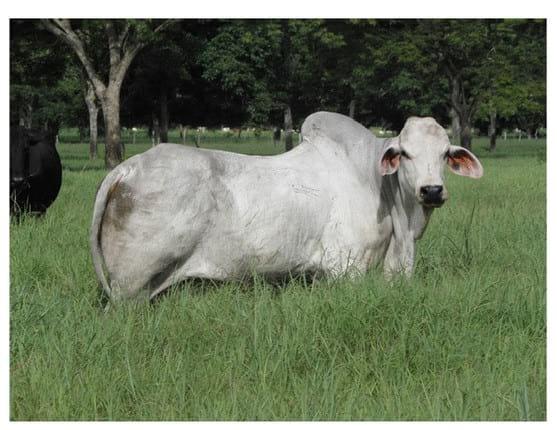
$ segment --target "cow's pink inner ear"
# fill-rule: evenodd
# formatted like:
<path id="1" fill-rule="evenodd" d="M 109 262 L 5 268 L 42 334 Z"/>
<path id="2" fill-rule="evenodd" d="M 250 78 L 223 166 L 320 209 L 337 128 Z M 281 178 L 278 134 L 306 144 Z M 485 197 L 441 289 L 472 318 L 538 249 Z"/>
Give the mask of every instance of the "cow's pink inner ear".
<path id="1" fill-rule="evenodd" d="M 458 153 L 454 156 L 449 156 L 448 159 L 448 163 L 450 167 L 454 170 L 456 170 L 460 171 L 461 169 L 465 170 L 469 170 L 471 167 L 471 162 L 467 157 L 459 156 Z"/>
<path id="2" fill-rule="evenodd" d="M 400 162 L 400 153 L 394 150 L 390 149 L 383 155 L 381 162 L 381 170 L 383 175 L 387 175 L 396 172 L 399 166 Z"/>
<path id="3" fill-rule="evenodd" d="M 481 177 L 484 171 L 474 157 L 470 155 L 467 151 L 463 150 L 456 150 L 449 154 L 447 160 L 448 165 L 451 170 L 455 173 L 460 175 L 465 176 L 476 178 Z"/>

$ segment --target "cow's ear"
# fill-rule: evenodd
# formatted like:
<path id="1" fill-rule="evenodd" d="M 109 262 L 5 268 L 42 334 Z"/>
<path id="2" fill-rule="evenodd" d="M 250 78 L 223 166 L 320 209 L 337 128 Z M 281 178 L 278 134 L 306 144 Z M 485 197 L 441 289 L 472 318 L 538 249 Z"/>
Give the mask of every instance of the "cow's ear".
<path id="1" fill-rule="evenodd" d="M 401 152 L 399 143 L 398 139 L 393 139 L 385 148 L 382 155 L 380 162 L 380 172 L 382 176 L 387 175 L 394 174 L 398 170 L 400 163 Z"/>
<path id="2" fill-rule="evenodd" d="M 459 175 L 474 178 L 479 178 L 483 176 L 483 168 L 480 162 L 471 152 L 464 148 L 459 146 L 450 145 L 447 155 L 447 164 L 452 172 Z"/>

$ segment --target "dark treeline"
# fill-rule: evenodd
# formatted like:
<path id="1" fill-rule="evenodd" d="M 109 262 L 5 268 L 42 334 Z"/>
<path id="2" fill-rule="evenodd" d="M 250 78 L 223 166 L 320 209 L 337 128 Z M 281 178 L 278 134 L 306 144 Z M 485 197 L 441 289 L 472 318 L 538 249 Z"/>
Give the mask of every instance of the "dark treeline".
<path id="1" fill-rule="evenodd" d="M 545 126 L 546 92 L 546 20 L 293 20 L 266 19 L 248 20 L 78 20 L 10 20 L 10 121 L 28 127 L 42 127 L 56 131 L 61 127 L 77 127 L 91 133 L 91 157 L 96 156 L 97 122 L 107 144 L 106 163 L 109 168 L 121 161 L 120 127 L 146 126 L 162 141 L 167 140 L 169 127 L 277 127 L 285 129 L 287 150 L 292 145 L 289 131 L 298 127 L 306 116 L 318 110 L 337 111 L 351 116 L 366 125 L 378 125 L 397 131 L 411 115 L 431 116 L 452 129 L 461 145 L 471 148 L 473 126 L 490 135 L 493 150 L 501 129 L 519 128 L 532 135 Z"/>

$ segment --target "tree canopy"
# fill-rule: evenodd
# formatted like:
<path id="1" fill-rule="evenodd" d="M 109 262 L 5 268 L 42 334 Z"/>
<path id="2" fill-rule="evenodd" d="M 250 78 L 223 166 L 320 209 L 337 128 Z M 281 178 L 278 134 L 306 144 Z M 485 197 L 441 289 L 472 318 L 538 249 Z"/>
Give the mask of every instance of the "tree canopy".
<path id="1" fill-rule="evenodd" d="M 545 126 L 546 92 L 546 20 L 476 19 L 411 20 L 337 19 L 307 19 L 173 20 L 14 20 L 10 21 L 10 85 L 11 121 L 29 125 L 86 127 L 88 118 L 84 98 L 88 82 L 92 84 L 107 122 L 117 109 L 124 125 L 153 127 L 155 121 L 163 134 L 169 125 L 252 127 L 282 127 L 286 107 L 291 113 L 294 127 L 298 127 L 307 114 L 320 110 L 330 110 L 352 115 L 366 125 L 381 125 L 398 131 L 407 117 L 431 115 L 445 125 L 449 124 L 451 110 L 456 112 L 461 128 L 461 142 L 470 145 L 472 127 L 483 128 L 495 117 L 498 127 L 518 127 L 530 131 Z M 119 94 L 118 103 L 109 98 L 110 92 Z M 109 126 L 116 138 L 115 124 Z"/>

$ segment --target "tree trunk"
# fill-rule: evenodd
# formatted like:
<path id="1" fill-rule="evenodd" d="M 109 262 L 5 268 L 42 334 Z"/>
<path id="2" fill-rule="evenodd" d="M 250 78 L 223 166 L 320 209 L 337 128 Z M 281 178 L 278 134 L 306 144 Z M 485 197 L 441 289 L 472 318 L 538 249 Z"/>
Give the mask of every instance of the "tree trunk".
<path id="1" fill-rule="evenodd" d="M 199 127 L 197 130 L 196 140 L 194 142 L 196 147 L 198 148 L 200 147 L 201 135 L 201 130 Z"/>
<path id="2" fill-rule="evenodd" d="M 168 103 L 167 90 L 165 86 L 162 86 L 160 94 L 160 142 L 168 142 L 168 132 L 169 122 L 168 107 Z"/>
<path id="3" fill-rule="evenodd" d="M 456 142 L 460 135 L 460 124 L 458 115 L 456 111 L 452 106 L 450 110 L 451 124 L 451 132 L 453 140 L 453 142 Z"/>
<path id="4" fill-rule="evenodd" d="M 291 109 L 289 105 L 286 105 L 284 112 L 284 123 L 285 145 L 285 153 L 293 148 L 293 139 L 292 134 L 293 130 Z"/>
<path id="5" fill-rule="evenodd" d="M 145 38 L 135 39 L 130 36 L 131 25 L 127 21 L 119 32 L 113 20 L 104 20 L 104 27 L 108 41 L 109 67 L 108 82 L 104 83 L 87 52 L 82 35 L 73 30 L 69 19 L 41 19 L 43 26 L 49 31 L 59 37 L 72 48 L 86 71 L 89 81 L 93 84 L 97 96 L 101 103 L 105 125 L 105 156 L 106 168 L 113 169 L 124 157 L 124 146 L 120 139 L 120 88 L 131 63 L 138 53 L 148 42 Z M 152 35 L 162 31 L 171 24 L 173 20 L 166 20 L 153 30 Z"/>
<path id="6" fill-rule="evenodd" d="M 281 131 L 280 127 L 275 127 L 274 131 L 273 132 L 273 142 L 274 146 L 276 146 L 280 143 L 281 135 Z"/>
<path id="7" fill-rule="evenodd" d="M 23 110 L 21 107 L 19 110 L 19 123 L 18 121 L 19 126 L 24 127 L 25 127 L 25 121 L 23 113 L 22 114 Z"/>
<path id="8" fill-rule="evenodd" d="M 107 91 L 105 97 L 101 101 L 105 130 L 105 165 L 110 169 L 112 169 L 118 165 L 123 159 L 123 144 L 121 143 L 120 118 L 120 103 L 119 90 L 117 91 Z"/>
<path id="9" fill-rule="evenodd" d="M 493 111 L 489 113 L 490 121 L 488 133 L 490 141 L 490 145 L 489 150 L 493 152 L 496 148 L 496 141 L 497 137 L 496 126 L 496 120 L 497 116 L 495 111 Z"/>
<path id="10" fill-rule="evenodd" d="M 33 108 L 31 103 L 29 102 L 24 105 L 20 105 L 19 112 L 19 125 L 29 130 L 32 126 L 32 116 Z"/>
<path id="11" fill-rule="evenodd" d="M 470 123 L 466 121 L 466 122 L 462 123 L 461 125 L 460 142 L 460 146 L 464 147 L 466 149 L 471 150 L 472 136 L 472 132 Z"/>
<path id="12" fill-rule="evenodd" d="M 466 149 L 471 150 L 472 138 L 472 130 L 471 119 L 473 115 L 474 107 L 475 103 L 467 98 L 464 92 L 462 80 L 457 76 L 452 76 L 450 81 L 451 83 L 451 109 L 455 111 L 457 115 L 460 127 L 460 145 Z"/>
<path id="13" fill-rule="evenodd" d="M 98 134 L 98 107 L 96 102 L 96 98 L 94 89 L 91 83 L 88 81 L 87 90 L 85 97 L 85 101 L 88 109 L 89 115 L 90 144 L 89 149 L 89 158 L 93 159 L 97 158 L 98 154 L 97 146 Z"/>
<path id="14" fill-rule="evenodd" d="M 356 101 L 357 100 L 353 99 L 350 101 L 349 108 L 349 117 L 353 119 L 354 119 L 356 107 Z"/>
<path id="15" fill-rule="evenodd" d="M 152 142 L 152 146 L 154 146 L 160 143 L 160 129 L 159 120 L 155 112 L 152 112 L 152 130 L 151 134 Z"/>
<path id="16" fill-rule="evenodd" d="M 180 124 L 178 125 L 179 133 L 179 137 L 181 141 L 182 144 L 184 144 L 184 129 L 182 124 Z"/>
<path id="17" fill-rule="evenodd" d="M 86 138 L 87 132 L 85 128 L 86 127 L 80 126 L 78 128 L 79 138 L 79 142 L 80 144 L 84 143 L 84 142 Z"/>

